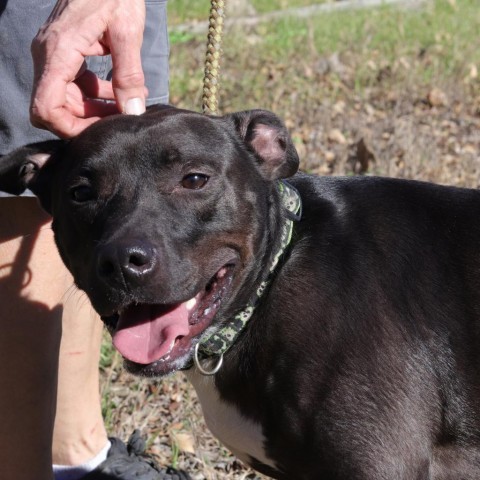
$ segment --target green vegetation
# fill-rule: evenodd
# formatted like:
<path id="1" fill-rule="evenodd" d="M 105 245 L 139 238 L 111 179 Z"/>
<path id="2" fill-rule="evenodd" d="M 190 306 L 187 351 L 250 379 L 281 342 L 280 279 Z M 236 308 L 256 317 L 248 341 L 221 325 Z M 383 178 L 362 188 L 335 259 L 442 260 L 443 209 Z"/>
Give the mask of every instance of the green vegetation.
<path id="1" fill-rule="evenodd" d="M 170 25 L 176 25 L 185 22 L 195 20 L 203 20 L 208 19 L 208 15 L 210 7 L 210 0 L 170 0 L 167 5 L 168 7 L 168 19 Z"/>
<path id="2" fill-rule="evenodd" d="M 169 25 L 176 25 L 190 21 L 199 21 L 208 19 L 210 7 L 210 0 L 169 0 L 168 7 Z M 324 3 L 325 0 L 252 0 L 249 3 L 252 8 L 253 12 L 260 14 L 283 9 L 307 6 L 314 4 Z M 227 16 L 229 13 L 229 0 L 226 0 L 226 5 Z"/>
<path id="3" fill-rule="evenodd" d="M 297 91 L 312 90 L 311 83 L 318 73 L 327 75 L 329 82 L 317 84 L 317 97 L 335 96 L 345 83 L 360 93 L 380 80 L 404 89 L 414 84 L 423 85 L 433 82 L 461 82 L 470 75 L 475 78 L 475 69 L 480 61 L 479 35 L 480 29 L 480 9 L 477 0 L 435 0 L 415 9 L 403 9 L 399 7 L 382 7 L 374 9 L 321 13 L 306 19 L 291 17 L 275 21 L 260 22 L 254 27 L 237 27 L 227 30 L 224 46 L 222 93 L 230 99 L 224 104 L 227 108 L 236 108 L 240 105 L 266 103 L 277 101 L 273 95 L 283 96 L 272 87 L 281 79 L 284 89 Z M 201 89 L 204 36 L 183 35 L 184 40 L 172 30 L 172 95 L 191 102 L 198 102 Z M 197 14 L 197 19 L 206 19 L 209 4 Z M 180 9 L 181 0 L 171 1 L 171 9 Z M 275 1 L 259 0 L 257 5 L 273 5 Z M 328 58 L 335 54 L 334 65 Z"/>

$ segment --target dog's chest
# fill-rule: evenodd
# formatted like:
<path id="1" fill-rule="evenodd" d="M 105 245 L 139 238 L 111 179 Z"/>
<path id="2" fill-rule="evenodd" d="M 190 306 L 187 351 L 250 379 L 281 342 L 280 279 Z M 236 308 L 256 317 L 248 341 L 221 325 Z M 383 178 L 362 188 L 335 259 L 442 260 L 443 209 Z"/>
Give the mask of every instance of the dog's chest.
<path id="1" fill-rule="evenodd" d="M 261 425 L 247 418 L 232 405 L 222 400 L 215 386 L 214 378 L 202 375 L 193 368 L 186 372 L 187 377 L 194 387 L 199 399 L 207 426 L 216 437 L 233 453 L 245 463 L 250 464 L 253 459 L 275 468 L 275 462 L 267 456 L 264 449 L 265 439 L 263 435 Z"/>

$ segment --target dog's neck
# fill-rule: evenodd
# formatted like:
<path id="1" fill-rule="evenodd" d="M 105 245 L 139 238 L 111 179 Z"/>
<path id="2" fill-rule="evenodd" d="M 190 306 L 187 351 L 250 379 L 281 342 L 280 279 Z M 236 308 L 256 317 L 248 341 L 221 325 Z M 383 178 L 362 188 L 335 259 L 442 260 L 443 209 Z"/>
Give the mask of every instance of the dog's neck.
<path id="1" fill-rule="evenodd" d="M 219 370 L 204 372 L 199 363 L 199 354 L 203 357 L 219 357 L 218 369 L 223 355 L 235 342 L 240 334 L 246 326 L 261 298 L 266 290 L 274 275 L 279 262 L 283 255 L 291 240 L 292 236 L 294 221 L 299 221 L 301 217 L 302 204 L 300 196 L 296 189 L 285 181 L 280 181 L 277 183 L 281 200 L 285 213 L 285 219 L 280 231 L 280 238 L 278 250 L 271 258 L 271 261 L 268 267 L 264 272 L 252 296 L 247 303 L 243 310 L 238 313 L 225 325 L 215 332 L 208 338 L 197 345 L 195 352 L 195 363 L 202 373 L 212 374 Z"/>

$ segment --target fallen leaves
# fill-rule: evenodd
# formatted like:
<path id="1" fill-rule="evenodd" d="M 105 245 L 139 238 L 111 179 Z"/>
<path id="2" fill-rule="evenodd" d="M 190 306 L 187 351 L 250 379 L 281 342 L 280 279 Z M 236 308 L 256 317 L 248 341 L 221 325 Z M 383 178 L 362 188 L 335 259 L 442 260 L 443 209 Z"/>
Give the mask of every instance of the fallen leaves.
<path id="1" fill-rule="evenodd" d="M 342 145 L 347 143 L 347 141 L 344 135 L 339 129 L 335 128 L 334 128 L 329 131 L 327 136 L 329 141 L 340 144 Z"/>
<path id="2" fill-rule="evenodd" d="M 193 454 L 196 452 L 195 445 L 195 440 L 192 434 L 187 432 L 178 432 L 174 430 L 171 430 L 172 439 L 174 443 L 177 447 L 180 452 Z"/>
<path id="3" fill-rule="evenodd" d="M 430 90 L 430 91 L 427 96 L 427 98 L 428 104 L 432 107 L 443 107 L 447 106 L 449 102 L 447 94 L 442 90 L 439 88 L 435 87 Z"/>

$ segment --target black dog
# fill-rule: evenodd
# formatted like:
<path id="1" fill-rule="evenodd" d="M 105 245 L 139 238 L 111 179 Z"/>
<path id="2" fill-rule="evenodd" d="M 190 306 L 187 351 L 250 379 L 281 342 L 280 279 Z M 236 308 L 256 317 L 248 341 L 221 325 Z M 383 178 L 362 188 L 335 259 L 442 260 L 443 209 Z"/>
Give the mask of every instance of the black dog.
<path id="1" fill-rule="evenodd" d="M 62 258 L 112 332 L 113 340 L 132 372 L 155 377 L 183 368 L 197 389 L 209 427 L 240 458 L 271 477 L 293 480 L 472 480 L 480 477 L 480 191 L 383 178 L 321 178 L 296 173 L 298 157 L 282 122 L 270 112 L 257 110 L 214 118 L 161 106 L 139 117 L 118 116 L 98 122 L 72 141 L 36 145 L 13 153 L 1 162 L 5 171 L 0 186 L 18 193 L 23 185 L 31 188 L 54 218 L 54 231 Z M 296 192 L 303 202 L 303 213 Z"/>

